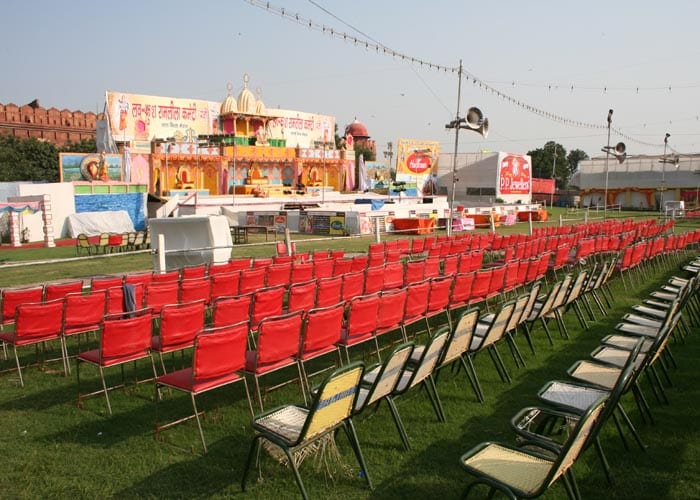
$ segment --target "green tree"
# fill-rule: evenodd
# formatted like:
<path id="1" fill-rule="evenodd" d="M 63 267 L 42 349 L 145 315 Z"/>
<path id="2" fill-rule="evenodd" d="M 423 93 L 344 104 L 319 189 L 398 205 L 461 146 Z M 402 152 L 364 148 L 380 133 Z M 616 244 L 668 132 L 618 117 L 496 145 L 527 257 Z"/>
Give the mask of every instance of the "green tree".
<path id="1" fill-rule="evenodd" d="M 67 144 L 60 148 L 60 152 L 85 153 L 97 153 L 97 149 L 95 137 L 89 139 L 83 139 L 80 141 L 75 143 L 69 142 Z"/>
<path id="2" fill-rule="evenodd" d="M 59 181 L 58 164 L 58 150 L 54 144 L 48 142 L 40 141 L 35 138 L 23 139 L 3 134 L 0 138 L 0 181 L 8 182 L 15 181 L 38 181 L 55 182 Z"/>
<path id="3" fill-rule="evenodd" d="M 589 159 L 589 157 L 586 152 L 580 149 L 577 149 L 570 151 L 567 157 L 570 172 L 573 174 L 578 168 L 579 162 L 584 160 Z"/>
<path id="4" fill-rule="evenodd" d="M 561 145 L 553 141 L 548 141 L 543 148 L 539 148 L 526 153 L 531 157 L 532 163 L 532 174 L 534 178 L 550 179 L 553 177 L 556 179 L 556 185 L 560 188 L 568 184 L 568 180 L 571 174 L 569 170 L 569 164 L 566 149 Z M 555 164 L 555 151 L 556 153 L 556 167 Z M 554 176 L 553 173 L 553 168 L 555 168 Z"/>

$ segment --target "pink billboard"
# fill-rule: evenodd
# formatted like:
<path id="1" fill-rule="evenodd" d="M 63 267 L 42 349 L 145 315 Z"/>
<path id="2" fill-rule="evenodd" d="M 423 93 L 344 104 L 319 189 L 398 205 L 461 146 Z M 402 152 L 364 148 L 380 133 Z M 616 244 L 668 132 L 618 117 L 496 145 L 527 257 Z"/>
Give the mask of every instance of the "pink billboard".
<path id="1" fill-rule="evenodd" d="M 499 166 L 498 171 L 499 189 L 499 193 L 503 195 L 528 195 L 531 193 L 532 183 L 530 159 L 528 155 L 520 155 L 509 153 L 499 153 Z"/>

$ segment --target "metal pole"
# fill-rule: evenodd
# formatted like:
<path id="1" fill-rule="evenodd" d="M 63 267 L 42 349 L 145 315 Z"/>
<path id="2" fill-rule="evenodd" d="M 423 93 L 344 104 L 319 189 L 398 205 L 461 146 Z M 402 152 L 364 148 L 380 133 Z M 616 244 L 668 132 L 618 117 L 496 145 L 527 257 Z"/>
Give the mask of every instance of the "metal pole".
<path id="1" fill-rule="evenodd" d="M 458 74 L 458 89 L 455 124 L 456 122 L 455 131 L 455 137 L 454 152 L 452 170 L 452 189 L 450 195 L 449 212 L 449 216 L 446 230 L 449 237 L 452 233 L 452 222 L 455 193 L 457 179 L 456 174 L 457 164 L 458 146 L 459 142 L 460 116 L 461 85 L 461 81 L 463 69 L 462 65 L 462 61 L 460 58 Z"/>
<path id="2" fill-rule="evenodd" d="M 604 221 L 607 216 L 607 203 L 608 183 L 609 167 L 610 145 L 610 140 L 611 124 L 613 111 L 614 110 L 610 109 L 607 118 L 607 145 L 606 149 L 605 172 L 605 180 L 604 203 Z"/>
<path id="3" fill-rule="evenodd" d="M 553 202 L 554 192 L 556 189 L 556 181 L 555 176 L 557 153 L 557 145 L 555 141 L 554 146 L 554 153 L 553 164 L 552 179 L 554 182 L 553 189 L 550 196 L 550 209 L 553 205 Z"/>
<path id="4" fill-rule="evenodd" d="M 670 137 L 670 133 L 666 133 L 664 140 L 664 149 L 662 163 L 662 174 L 661 189 L 660 204 L 659 208 L 662 213 L 664 212 L 665 184 L 665 165 L 667 161 L 666 157 L 667 149 L 668 138 Z"/>
<path id="5" fill-rule="evenodd" d="M 160 233 L 157 237 L 158 247 L 158 261 L 159 273 L 164 273 L 168 270 L 166 269 L 165 248 L 165 239 L 164 234 Z"/>
<path id="6" fill-rule="evenodd" d="M 323 151 L 322 164 L 323 175 L 322 190 L 322 205 L 325 204 L 325 197 L 326 175 L 326 144 L 324 139 L 323 144 L 323 148 L 322 153 Z"/>

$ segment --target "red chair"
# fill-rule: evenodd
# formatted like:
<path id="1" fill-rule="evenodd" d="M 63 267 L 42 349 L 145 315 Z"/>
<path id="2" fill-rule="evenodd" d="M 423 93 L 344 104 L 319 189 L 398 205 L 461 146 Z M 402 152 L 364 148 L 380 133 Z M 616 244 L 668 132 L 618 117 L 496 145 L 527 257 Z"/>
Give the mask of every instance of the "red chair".
<path id="1" fill-rule="evenodd" d="M 428 279 L 423 281 L 411 283 L 406 286 L 407 295 L 402 324 L 403 337 L 408 340 L 407 327 L 412 324 L 424 320 L 427 308 L 427 298 L 429 293 L 430 283 Z"/>
<path id="2" fill-rule="evenodd" d="M 486 297 L 486 301 L 501 294 L 504 286 L 505 277 L 506 269 L 507 269 L 505 265 L 495 267 L 491 268 L 491 279 L 490 279 L 488 291 Z"/>
<path id="3" fill-rule="evenodd" d="M 4 326 L 12 324 L 15 322 L 17 306 L 23 303 L 37 303 L 43 301 L 44 289 L 43 285 L 34 287 L 20 288 L 10 288 L 2 289 L 0 296 L 2 316 L 0 326 L 0 332 Z"/>
<path id="4" fill-rule="evenodd" d="M 406 287 L 392 290 L 381 292 L 377 320 L 375 335 L 378 337 L 392 331 L 399 330 L 403 339 L 403 331 L 401 327 L 403 319 L 407 294 Z"/>
<path id="5" fill-rule="evenodd" d="M 159 334 L 152 337 L 151 350 L 159 354 L 162 373 L 167 373 L 162 354 L 183 350 L 193 346 L 196 334 L 204 328 L 205 305 L 203 301 L 197 301 L 188 303 L 165 305 L 160 312 L 160 327 Z"/>
<path id="6" fill-rule="evenodd" d="M 292 264 L 291 260 L 287 263 L 273 264 L 266 268 L 266 275 L 265 282 L 267 286 L 280 286 L 288 287 L 291 282 L 291 276 Z"/>
<path id="7" fill-rule="evenodd" d="M 212 315 L 212 323 L 214 327 L 228 326 L 245 321 L 249 321 L 252 307 L 253 294 L 249 293 L 241 295 L 219 297 L 213 302 Z"/>
<path id="8" fill-rule="evenodd" d="M 182 280 L 196 278 L 201 278 L 207 275 L 207 264 L 197 264 L 199 265 L 186 266 L 181 269 L 180 278 Z"/>
<path id="9" fill-rule="evenodd" d="M 180 277 L 180 269 L 175 269 L 177 270 L 173 270 L 161 272 L 154 272 L 152 276 L 152 282 L 155 283 L 171 282 L 175 281 L 175 282 L 179 281 Z"/>
<path id="10" fill-rule="evenodd" d="M 457 272 L 459 261 L 460 255 L 456 254 L 447 256 L 443 259 L 442 275 L 447 276 L 454 276 Z"/>
<path id="11" fill-rule="evenodd" d="M 176 281 L 172 281 L 168 282 L 154 282 L 145 287 L 144 307 L 151 308 L 154 315 L 159 315 L 163 307 L 167 305 L 179 304 L 179 283 Z"/>
<path id="12" fill-rule="evenodd" d="M 253 269 L 266 267 L 273 264 L 273 259 L 271 258 L 258 257 L 253 259 L 252 266 Z"/>
<path id="13" fill-rule="evenodd" d="M 255 291 L 265 287 L 265 279 L 266 269 L 262 267 L 259 268 L 251 269 L 241 271 L 239 287 L 239 293 L 242 294 Z"/>
<path id="14" fill-rule="evenodd" d="M 143 307 L 145 289 L 142 284 L 131 284 L 112 287 L 104 291 L 106 292 L 106 314 L 119 314 Z M 128 298 L 124 298 L 125 286 L 129 286 L 131 296 Z"/>
<path id="15" fill-rule="evenodd" d="M 217 273 L 210 275 L 210 282 L 211 286 L 210 293 L 210 300 L 213 302 L 220 297 L 226 296 L 239 295 L 239 287 L 241 276 L 241 271 L 233 271 L 226 273 Z"/>
<path id="16" fill-rule="evenodd" d="M 342 276 L 350 272 L 351 272 L 352 263 L 352 259 L 346 259 L 341 257 L 334 259 L 333 276 Z"/>
<path id="17" fill-rule="evenodd" d="M 506 263 L 505 267 L 505 271 L 503 285 L 501 291 L 502 294 L 506 294 L 514 290 L 519 286 L 518 281 L 518 272 L 520 265 L 520 260 L 514 260 Z"/>
<path id="18" fill-rule="evenodd" d="M 438 257 L 428 257 L 425 261 L 424 276 L 423 274 L 424 279 L 428 279 L 440 276 L 441 275 L 440 271 L 441 259 Z"/>
<path id="19" fill-rule="evenodd" d="M 66 295 L 64 299 L 64 307 L 62 333 L 64 341 L 63 347 L 66 360 L 69 359 L 67 344 L 67 338 L 73 336 L 91 332 L 98 332 L 100 328 L 106 312 L 107 301 L 106 297 L 107 293 L 105 290 L 98 290 L 87 294 L 77 293 L 71 293 Z M 67 363 L 68 374 L 70 372 L 70 363 Z"/>
<path id="20" fill-rule="evenodd" d="M 368 295 L 374 293 L 382 291 L 384 287 L 384 265 L 376 267 L 368 267 L 365 274 L 364 294 Z"/>
<path id="21" fill-rule="evenodd" d="M 195 336 L 192 367 L 179 370 L 158 377 L 155 382 L 156 390 L 156 402 L 158 402 L 159 386 L 167 387 L 190 394 L 194 414 L 166 424 L 159 424 L 156 419 L 156 438 L 161 431 L 188 420 L 195 418 L 204 450 L 207 454 L 207 448 L 199 416 L 200 412 L 197 407 L 195 399 L 197 395 L 237 382 L 242 381 L 245 389 L 249 411 L 253 417 L 253 410 L 246 379 L 238 373 L 244 369 L 248 330 L 247 321 L 233 325 L 202 330 Z"/>
<path id="22" fill-rule="evenodd" d="M 71 293 L 78 293 L 82 292 L 83 286 L 83 280 L 73 280 L 73 281 L 54 283 L 45 284 L 43 301 L 49 301 L 62 298 Z"/>
<path id="23" fill-rule="evenodd" d="M 331 306 L 311 309 L 304 315 L 299 352 L 296 357 L 305 389 L 305 394 L 311 394 L 311 386 L 305 364 L 310 361 L 331 353 L 335 352 L 337 356 L 337 366 L 342 365 L 342 359 L 340 351 L 337 345 L 341 339 L 341 333 L 344 314 L 344 305 L 341 301 Z"/>
<path id="24" fill-rule="evenodd" d="M 425 278 L 425 267 L 426 259 L 421 259 L 419 260 L 406 262 L 405 266 L 404 275 L 404 284 L 406 285 L 423 281 Z"/>
<path id="25" fill-rule="evenodd" d="M 58 340 L 61 348 L 61 357 L 64 367 L 64 372 L 67 376 L 67 368 L 63 343 L 62 331 L 64 299 L 57 299 L 52 301 L 29 303 L 25 302 L 17 305 L 15 314 L 14 327 L 13 331 L 0 333 L 0 341 L 13 347 L 21 387 L 24 387 L 24 383 L 17 348 L 30 345 L 34 345 L 54 340 Z"/>
<path id="26" fill-rule="evenodd" d="M 152 272 L 146 272 L 142 273 L 128 274 L 124 275 L 124 284 L 142 284 L 144 287 L 152 282 L 153 274 Z"/>
<path id="27" fill-rule="evenodd" d="M 367 268 L 378 267 L 385 264 L 385 255 L 382 251 L 382 253 L 368 253 Z M 360 268 L 356 270 L 361 270 Z"/>
<path id="28" fill-rule="evenodd" d="M 315 307 L 317 291 L 317 280 L 311 280 L 306 282 L 296 283 L 290 286 L 288 291 L 287 312 L 303 311 L 307 311 Z"/>
<path id="29" fill-rule="evenodd" d="M 448 306 L 448 313 L 451 315 L 459 309 L 467 306 L 470 300 L 472 287 L 476 273 L 474 272 L 469 272 L 467 273 L 459 273 L 455 275 L 452 289 Z M 451 320 L 456 318 L 451 316 Z"/>
<path id="30" fill-rule="evenodd" d="M 315 307 L 319 308 L 331 306 L 342 301 L 342 288 L 343 278 L 340 276 L 318 279 L 317 282 L 317 290 Z"/>
<path id="31" fill-rule="evenodd" d="M 210 277 L 219 274 L 225 274 L 233 272 L 239 270 L 235 264 L 230 261 L 223 263 L 213 263 L 209 265 L 208 274 Z"/>
<path id="32" fill-rule="evenodd" d="M 82 401 L 89 397 L 104 393 L 109 413 L 112 414 L 111 405 L 108 394 L 109 390 L 125 386 L 122 369 L 122 383 L 117 386 L 107 387 L 104 373 L 104 369 L 147 358 L 150 358 L 154 379 L 157 375 L 154 362 L 150 352 L 152 333 L 152 315 L 150 309 L 142 309 L 126 317 L 124 315 L 108 316 L 102 322 L 99 348 L 77 354 L 78 406 L 82 408 Z M 102 386 L 100 390 L 85 394 L 81 393 L 80 376 L 80 368 L 82 362 L 98 367 Z"/>
<path id="33" fill-rule="evenodd" d="M 335 250 L 330 250 L 330 257 L 335 260 L 338 259 L 344 259 L 345 251 L 342 249 L 339 249 Z"/>
<path id="34" fill-rule="evenodd" d="M 104 290 L 115 287 L 123 285 L 123 276 L 103 276 L 101 277 L 93 277 L 90 282 L 90 290 L 95 291 L 100 290 Z"/>
<path id="35" fill-rule="evenodd" d="M 259 380 L 261 376 L 297 364 L 301 383 L 302 375 L 296 361 L 299 349 L 303 314 L 300 310 L 292 313 L 278 316 L 269 316 L 262 320 L 258 328 L 257 349 L 246 351 L 246 359 L 245 372 L 253 377 L 256 393 L 261 410 L 264 411 L 262 397 Z"/>
<path id="36" fill-rule="evenodd" d="M 231 270 L 246 270 L 252 268 L 252 259 L 249 257 L 245 257 L 241 258 L 234 258 L 229 260 L 228 264 L 231 268 Z"/>
<path id="37" fill-rule="evenodd" d="M 312 253 L 312 259 L 314 260 L 318 260 L 327 259 L 331 258 L 329 250 L 313 250 Z"/>
<path id="38" fill-rule="evenodd" d="M 390 290 L 403 287 L 404 271 L 404 267 L 402 263 L 398 262 L 394 262 L 392 263 L 388 263 L 384 266 L 383 289 L 386 290 Z"/>
<path id="39" fill-rule="evenodd" d="M 291 283 L 295 283 L 306 282 L 310 280 L 314 279 L 313 272 L 313 263 L 309 262 L 294 262 L 292 266 L 291 275 Z"/>
<path id="40" fill-rule="evenodd" d="M 317 258 L 319 259 L 314 258 L 312 261 L 313 265 L 313 276 L 317 279 L 325 278 L 333 276 L 334 261 L 329 258 Z"/>
<path id="41" fill-rule="evenodd" d="M 365 276 L 364 272 L 361 271 L 357 272 L 351 272 L 343 275 L 342 298 L 344 301 L 348 302 L 355 297 L 362 295 L 364 290 L 364 282 Z"/>
<path id="42" fill-rule="evenodd" d="M 198 301 L 203 301 L 207 306 L 211 300 L 211 282 L 209 277 L 199 277 L 198 278 L 184 279 L 180 282 L 180 289 L 179 302 L 184 303 Z"/>
<path id="43" fill-rule="evenodd" d="M 422 255 L 424 251 L 425 245 L 425 238 L 414 238 L 410 240 L 410 255 L 413 256 Z"/>
<path id="44" fill-rule="evenodd" d="M 283 301 L 285 292 L 285 288 L 281 286 L 264 288 L 253 292 L 253 300 L 250 319 L 251 321 L 251 330 L 255 331 L 261 321 L 270 316 L 277 316 L 283 314 Z"/>
<path id="45" fill-rule="evenodd" d="M 356 255 L 351 260 L 351 267 L 350 272 L 364 271 L 368 266 L 369 259 L 369 255 Z"/>
<path id="46" fill-rule="evenodd" d="M 427 298 L 427 306 L 425 316 L 427 330 L 429 335 L 431 334 L 430 319 L 434 317 L 438 317 L 442 314 L 445 314 L 448 326 L 451 328 L 451 320 L 449 312 L 449 305 L 453 280 L 453 276 L 443 276 L 430 279 L 429 292 Z"/>
<path id="47" fill-rule="evenodd" d="M 469 304 L 476 304 L 485 301 L 489 291 L 489 286 L 491 281 L 492 269 L 484 269 L 475 272 L 475 276 L 470 297 Z"/>
<path id="48" fill-rule="evenodd" d="M 377 293 L 370 295 L 365 295 L 357 296 L 350 300 L 347 315 L 347 319 L 343 329 L 339 346 L 344 349 L 348 363 L 350 362 L 349 352 L 349 348 L 371 340 L 375 341 L 375 348 L 379 351 L 377 340 L 375 334 L 380 299 L 380 295 Z"/>
<path id="49" fill-rule="evenodd" d="M 108 237 L 108 243 L 107 248 L 110 253 L 117 252 L 121 251 L 122 243 L 124 239 L 122 234 L 118 233 L 110 233 Z"/>

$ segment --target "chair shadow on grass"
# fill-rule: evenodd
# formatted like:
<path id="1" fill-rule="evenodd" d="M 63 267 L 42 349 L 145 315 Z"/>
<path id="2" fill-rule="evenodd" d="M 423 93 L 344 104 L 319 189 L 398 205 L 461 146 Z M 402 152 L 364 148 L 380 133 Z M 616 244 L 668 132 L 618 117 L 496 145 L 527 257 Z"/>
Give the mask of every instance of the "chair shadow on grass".
<path id="1" fill-rule="evenodd" d="M 476 369 L 486 390 L 486 403 L 478 404 L 464 373 L 454 374 L 448 369 L 444 369 L 437 384 L 449 425 L 459 421 L 462 432 L 459 438 L 434 440 L 430 438 L 440 434 L 439 425 L 430 406 L 412 397 L 398 403 L 407 430 L 416 450 L 421 450 L 410 460 L 400 462 L 400 468 L 392 476 L 381 479 L 374 475 L 376 489 L 372 498 L 431 497 L 455 498 L 459 496 L 473 479 L 458 466 L 460 455 L 484 440 L 515 444 L 515 434 L 510 428 L 510 418 L 524 406 L 537 405 L 536 392 L 548 380 L 566 378 L 566 369 L 596 347 L 602 337 L 614 331 L 614 326 L 629 307 L 617 305 L 609 315 L 598 319 L 586 332 L 574 326 L 576 319 L 572 313 L 566 316 L 567 325 L 574 334 L 570 340 L 557 339 L 553 348 L 549 346 L 540 325 L 534 334 L 537 357 L 524 369 L 516 369 L 509 354 L 503 356 L 513 377 L 513 384 L 507 385 L 501 382 L 488 356 L 480 355 L 475 358 Z M 638 485 L 640 480 L 649 482 L 649 490 L 657 497 L 663 487 L 669 498 L 673 496 L 671 478 L 678 474 L 674 457 L 682 456 L 687 445 L 697 438 L 695 421 L 698 415 L 692 408 L 700 393 L 690 372 L 700 350 L 696 342 L 689 350 L 690 338 L 685 345 L 679 345 L 674 353 L 679 361 L 679 369 L 670 373 L 675 386 L 670 388 L 671 406 L 664 406 L 651 399 L 652 411 L 657 418 L 657 426 L 643 425 L 630 393 L 622 400 L 634 422 L 639 422 L 641 435 L 649 446 L 647 454 L 635 449 L 625 451 L 612 422 L 607 422 L 601 433 L 601 439 L 618 485 L 606 489 L 612 497 L 627 498 L 630 491 L 646 491 Z M 599 495 L 601 485 L 608 486 L 595 453 L 588 449 L 573 468 L 584 498 Z M 371 472 L 374 451 L 385 453 L 382 437 L 377 435 L 377 445 L 360 423 L 357 430 Z M 661 426 L 677 426 L 679 405 L 686 405 L 684 432 L 675 432 L 670 439 L 666 432 L 657 436 Z M 654 468 L 640 478 L 638 472 L 629 478 L 628 469 Z M 386 421 L 373 423 L 371 427 L 388 429 L 393 423 Z M 552 488 L 555 495 L 566 496 L 562 487 L 558 482 Z M 653 399 L 646 383 L 642 380 L 643 389 Z M 400 450 L 400 441 L 389 433 L 394 438 L 396 449 Z M 459 416 L 466 411 L 471 415 L 465 420 Z M 655 283 L 648 287 L 650 292 L 659 285 Z M 486 490 L 476 489 L 482 495 Z"/>

